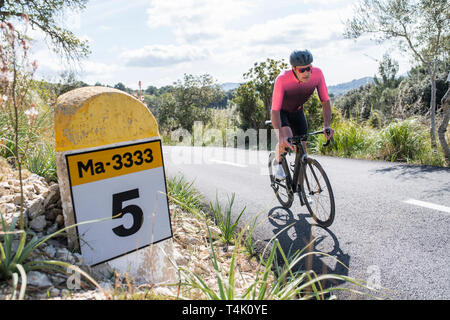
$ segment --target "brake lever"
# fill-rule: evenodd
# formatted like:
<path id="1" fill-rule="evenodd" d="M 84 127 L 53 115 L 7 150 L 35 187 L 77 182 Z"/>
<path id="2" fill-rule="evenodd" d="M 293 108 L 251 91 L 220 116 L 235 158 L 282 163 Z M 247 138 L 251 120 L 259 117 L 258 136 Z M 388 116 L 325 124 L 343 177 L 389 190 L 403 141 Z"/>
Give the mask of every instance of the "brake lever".
<path id="1" fill-rule="evenodd" d="M 337 146 L 334 140 L 334 137 L 331 137 L 331 139 L 327 140 L 328 141 L 324 144 L 322 145 L 325 147 L 329 145 L 330 144 L 330 140 L 333 144 L 336 151 L 337 150 Z M 329 132 L 329 129 L 326 129 L 326 133 L 329 134 L 330 130 Z"/>

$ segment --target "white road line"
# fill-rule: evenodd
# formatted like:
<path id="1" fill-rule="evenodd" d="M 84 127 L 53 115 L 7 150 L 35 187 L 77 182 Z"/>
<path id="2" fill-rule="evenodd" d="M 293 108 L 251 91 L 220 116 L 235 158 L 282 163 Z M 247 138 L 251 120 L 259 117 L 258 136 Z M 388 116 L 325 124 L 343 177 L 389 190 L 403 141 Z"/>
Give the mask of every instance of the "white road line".
<path id="1" fill-rule="evenodd" d="M 222 164 L 244 168 L 249 166 L 245 165 L 232 162 L 230 162 L 214 159 L 209 159 L 209 161 L 217 163 Z"/>
<path id="2" fill-rule="evenodd" d="M 428 208 L 441 211 L 443 212 L 450 213 L 450 208 L 445 206 L 435 204 L 428 202 L 421 201 L 413 199 L 409 199 L 402 202 L 404 202 L 410 204 Z"/>

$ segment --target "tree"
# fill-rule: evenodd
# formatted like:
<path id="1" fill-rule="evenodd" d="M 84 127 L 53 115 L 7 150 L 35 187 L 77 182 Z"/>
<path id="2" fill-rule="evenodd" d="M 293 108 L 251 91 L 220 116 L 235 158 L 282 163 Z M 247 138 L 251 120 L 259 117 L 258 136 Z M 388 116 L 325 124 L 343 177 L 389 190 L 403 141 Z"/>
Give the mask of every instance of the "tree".
<path id="1" fill-rule="evenodd" d="M 115 90 L 116 89 L 126 92 L 127 90 L 126 86 L 121 82 L 120 82 L 114 85 Z"/>
<path id="2" fill-rule="evenodd" d="M 251 68 L 248 72 L 244 74 L 244 78 L 249 80 L 252 84 L 258 94 L 264 105 L 265 109 L 265 119 L 270 119 L 271 105 L 273 90 L 274 83 L 276 78 L 284 68 L 285 70 L 288 66 L 287 63 L 283 61 L 280 61 L 268 58 L 265 62 L 255 63 L 253 68 Z"/>
<path id="3" fill-rule="evenodd" d="M 449 53 L 450 45 L 450 5 L 448 0 L 361 0 L 355 9 L 353 18 L 347 21 L 344 35 L 348 38 L 358 38 L 364 34 L 371 34 L 378 43 L 387 40 L 396 40 L 403 51 L 408 52 L 427 67 L 431 85 L 430 112 L 430 130 L 432 147 L 436 147 L 436 126 L 435 122 L 436 108 L 436 71 L 438 60 Z"/>
<path id="4" fill-rule="evenodd" d="M 448 88 L 446 92 L 441 101 L 442 101 L 443 117 L 442 121 L 438 129 L 439 138 L 441 145 L 443 149 L 447 167 L 450 167 L 450 150 L 445 138 L 445 133 L 447 129 L 448 124 L 450 120 L 450 88 Z M 449 82 L 450 80 L 450 73 L 449 73 L 447 78 L 447 82 Z"/>
<path id="5" fill-rule="evenodd" d="M 161 102 L 158 111 L 156 115 L 160 129 L 163 132 L 167 133 L 177 128 L 179 124 L 177 122 L 176 115 L 176 111 L 177 103 L 172 94 L 166 92 L 161 95 Z"/>
<path id="6" fill-rule="evenodd" d="M 77 38 L 71 31 L 58 26 L 57 18 L 66 10 L 74 11 L 84 9 L 88 0 L 0 0 L 0 22 L 7 22 L 18 18 L 25 17 L 29 22 L 32 28 L 36 28 L 44 32 L 46 36 L 50 37 L 51 46 L 56 53 L 64 57 L 69 61 L 76 61 L 87 56 L 90 53 L 88 43 Z M 17 28 L 16 30 L 18 37 L 22 36 Z"/>
<path id="7" fill-rule="evenodd" d="M 265 118 L 265 107 L 263 102 L 258 96 L 256 89 L 253 82 L 249 82 L 239 86 L 234 96 L 233 101 L 237 106 L 237 110 L 239 114 L 240 120 L 240 125 L 242 129 L 246 130 L 251 128 L 254 129 L 261 128 L 267 118 Z"/>
<path id="8" fill-rule="evenodd" d="M 85 83 L 76 79 L 76 74 L 72 71 L 68 71 L 66 70 L 60 74 L 61 79 L 59 83 L 56 85 L 55 92 L 57 96 L 59 96 L 69 91 L 79 88 L 84 87 L 89 85 Z"/>
<path id="9" fill-rule="evenodd" d="M 220 106 L 225 94 L 218 83 L 215 82 L 211 75 L 207 74 L 196 76 L 188 74 L 184 74 L 183 80 L 178 80 L 174 85 L 172 92 L 180 106 L 189 106 L 193 105 L 200 108 L 208 108 Z"/>
<path id="10" fill-rule="evenodd" d="M 397 61 L 393 60 L 388 53 L 383 55 L 383 59 L 379 63 L 378 69 L 381 80 L 376 75 L 374 78 L 374 82 L 376 86 L 379 86 L 384 89 L 387 88 L 394 88 L 398 87 L 399 83 L 401 82 L 402 78 L 397 78 L 397 74 L 399 69 L 399 65 Z"/>
<path id="11" fill-rule="evenodd" d="M 151 85 L 150 87 L 149 85 L 145 91 L 146 94 L 151 95 L 156 95 L 158 94 L 158 90 L 157 87 Z"/>
<path id="12" fill-rule="evenodd" d="M 223 91 L 220 87 L 209 74 L 198 76 L 184 74 L 184 78 L 175 82 L 173 86 L 166 86 L 159 89 L 159 93 L 161 94 L 161 98 L 157 113 L 158 121 L 164 131 L 170 131 L 180 127 L 192 133 L 194 121 L 201 121 L 205 124 L 211 122 L 212 116 L 212 108 L 220 106 L 225 95 Z"/>

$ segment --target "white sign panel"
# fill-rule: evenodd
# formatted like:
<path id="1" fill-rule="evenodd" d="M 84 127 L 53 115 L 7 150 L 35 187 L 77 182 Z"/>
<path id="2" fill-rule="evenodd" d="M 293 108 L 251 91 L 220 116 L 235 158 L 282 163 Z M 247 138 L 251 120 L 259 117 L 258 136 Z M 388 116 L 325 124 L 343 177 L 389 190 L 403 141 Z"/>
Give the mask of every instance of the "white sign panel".
<path id="1" fill-rule="evenodd" d="M 149 245 L 172 237 L 172 232 L 166 192 L 166 186 L 162 155 L 161 141 L 157 140 L 74 154 L 66 155 L 75 217 L 77 223 L 90 220 L 112 218 L 109 220 L 81 225 L 77 227 L 77 231 L 82 255 L 88 265 L 96 265 L 143 248 Z"/>

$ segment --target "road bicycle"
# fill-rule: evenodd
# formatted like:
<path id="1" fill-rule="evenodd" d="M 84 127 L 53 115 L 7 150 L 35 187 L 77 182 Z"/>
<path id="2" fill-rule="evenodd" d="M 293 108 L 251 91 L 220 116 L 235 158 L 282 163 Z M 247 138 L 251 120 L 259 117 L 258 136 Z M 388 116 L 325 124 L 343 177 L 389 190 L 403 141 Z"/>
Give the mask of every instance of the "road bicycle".
<path id="1" fill-rule="evenodd" d="M 298 152 L 294 152 L 295 156 L 290 152 L 281 153 L 281 164 L 285 174 L 285 179 L 277 179 L 275 176 L 275 170 L 278 165 L 275 152 L 270 152 L 268 165 L 271 185 L 281 205 L 285 208 L 291 208 L 294 198 L 294 194 L 298 194 L 302 206 L 305 205 L 313 218 L 318 224 L 324 227 L 329 227 L 333 222 L 335 215 L 335 203 L 332 188 L 329 180 L 324 170 L 318 161 L 308 156 L 301 142 L 306 141 L 309 136 L 323 134 L 322 130 L 288 138 L 288 142 L 292 144 Z M 323 145 L 328 146 L 331 141 L 336 146 L 333 137 Z M 271 121 L 269 120 L 264 123 L 271 126 Z"/>

